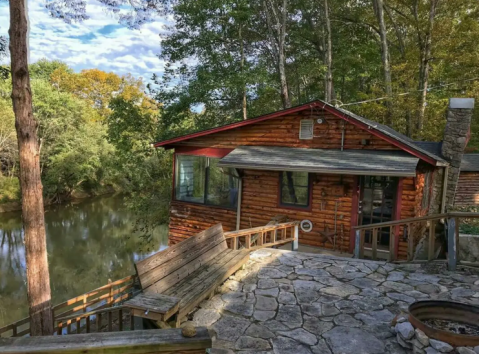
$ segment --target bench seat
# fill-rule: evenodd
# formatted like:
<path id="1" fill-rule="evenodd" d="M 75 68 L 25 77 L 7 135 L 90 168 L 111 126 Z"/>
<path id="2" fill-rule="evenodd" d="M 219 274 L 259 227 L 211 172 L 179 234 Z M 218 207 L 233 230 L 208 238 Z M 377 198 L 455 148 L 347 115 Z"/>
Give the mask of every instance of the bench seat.
<path id="1" fill-rule="evenodd" d="M 228 249 L 221 224 L 218 224 L 200 233 L 151 256 L 135 264 L 139 280 L 144 294 L 159 294 L 180 299 L 178 311 L 176 315 L 176 325 L 179 326 L 179 321 L 195 308 L 205 299 L 214 293 L 216 288 L 245 264 L 249 259 L 250 250 L 234 250 Z"/>

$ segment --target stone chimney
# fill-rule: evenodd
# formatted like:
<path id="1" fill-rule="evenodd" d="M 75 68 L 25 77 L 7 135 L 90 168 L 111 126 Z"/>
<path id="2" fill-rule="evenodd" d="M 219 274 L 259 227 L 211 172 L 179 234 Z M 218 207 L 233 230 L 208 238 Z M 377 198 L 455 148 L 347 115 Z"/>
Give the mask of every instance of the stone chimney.
<path id="1" fill-rule="evenodd" d="M 446 198 L 446 211 L 453 206 L 460 170 L 462 158 L 469 138 L 471 121 L 474 107 L 474 98 L 451 98 L 449 102 L 449 108 L 447 114 L 447 119 L 441 151 L 443 156 L 450 164 L 448 175 Z"/>

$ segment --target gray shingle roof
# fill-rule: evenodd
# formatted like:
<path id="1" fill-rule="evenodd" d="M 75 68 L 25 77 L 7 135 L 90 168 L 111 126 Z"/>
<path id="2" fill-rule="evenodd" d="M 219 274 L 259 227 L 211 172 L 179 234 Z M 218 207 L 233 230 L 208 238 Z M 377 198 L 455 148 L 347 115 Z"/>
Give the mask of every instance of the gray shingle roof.
<path id="1" fill-rule="evenodd" d="M 402 143 L 407 145 L 415 150 L 424 154 L 443 164 L 449 164 L 441 156 L 434 153 L 425 149 L 423 145 L 415 141 L 403 134 L 387 126 L 370 120 L 355 114 L 347 110 L 333 106 L 330 106 L 353 118 L 358 121 L 363 123 Z"/>
<path id="2" fill-rule="evenodd" d="M 331 150 L 281 147 L 253 146 L 242 146 L 237 148 L 220 160 L 219 165 L 225 167 L 232 167 L 264 170 L 317 172 L 337 174 L 372 175 L 403 176 L 416 176 L 416 167 L 419 159 L 407 153 L 400 151 L 349 150 Z"/>
<path id="3" fill-rule="evenodd" d="M 429 151 L 430 153 L 435 155 L 443 159 L 445 159 L 443 158 L 441 150 L 442 146 L 442 142 L 436 142 L 420 141 L 416 141 L 413 143 L 424 150 Z"/>
<path id="4" fill-rule="evenodd" d="M 463 157 L 461 164 L 461 171 L 468 172 L 479 172 L 479 154 L 464 154 Z"/>

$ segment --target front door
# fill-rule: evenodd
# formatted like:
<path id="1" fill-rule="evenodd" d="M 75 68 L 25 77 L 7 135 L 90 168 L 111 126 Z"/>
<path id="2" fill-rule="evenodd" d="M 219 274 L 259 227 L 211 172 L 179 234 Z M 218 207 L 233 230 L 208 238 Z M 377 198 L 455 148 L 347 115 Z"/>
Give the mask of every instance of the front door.
<path id="1" fill-rule="evenodd" d="M 397 178 L 385 176 L 360 176 L 360 191 L 358 213 L 358 221 L 359 225 L 365 225 L 391 221 L 394 220 L 398 181 Z M 390 227 L 385 227 L 378 230 L 378 251 L 389 251 Z M 365 247 L 370 248 L 372 240 L 372 230 L 366 230 L 365 235 Z M 378 257 L 382 256 L 378 252 Z"/>

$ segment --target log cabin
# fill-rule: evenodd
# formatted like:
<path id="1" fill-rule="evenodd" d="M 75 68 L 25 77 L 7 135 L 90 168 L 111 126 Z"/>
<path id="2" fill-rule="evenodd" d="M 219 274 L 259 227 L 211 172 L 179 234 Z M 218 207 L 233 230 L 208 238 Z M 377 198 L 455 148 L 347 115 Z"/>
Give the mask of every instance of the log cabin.
<path id="1" fill-rule="evenodd" d="M 175 244 L 217 223 L 222 223 L 225 230 L 230 231 L 260 226 L 277 220 L 301 221 L 299 242 L 304 245 L 334 249 L 343 252 L 352 252 L 355 246 L 354 226 L 402 219 L 441 212 L 453 206 L 462 157 L 467 143 L 474 103 L 474 99 L 450 99 L 444 139 L 441 143 L 415 141 L 391 128 L 319 100 L 238 122 L 154 143 L 157 148 L 174 149 L 172 201 L 170 206 L 169 243 Z M 405 238 L 397 237 L 394 249 L 398 259 L 406 257 L 407 245 Z M 384 228 L 378 236 L 378 248 L 388 250 L 390 228 Z M 366 235 L 366 243 L 371 241 L 371 235 Z"/>

